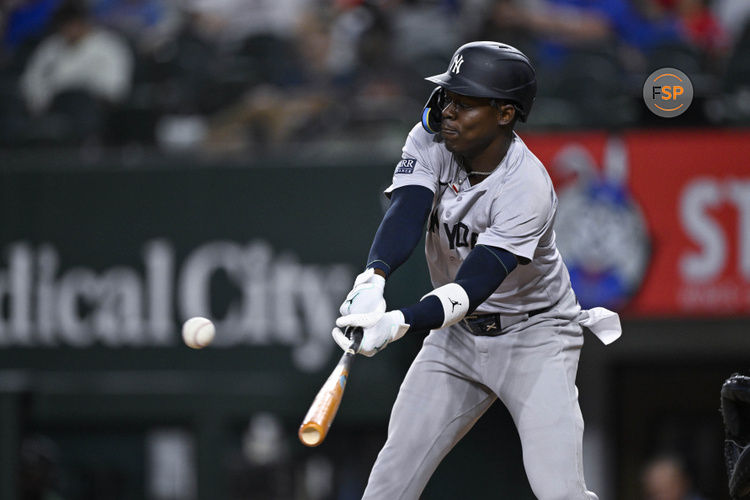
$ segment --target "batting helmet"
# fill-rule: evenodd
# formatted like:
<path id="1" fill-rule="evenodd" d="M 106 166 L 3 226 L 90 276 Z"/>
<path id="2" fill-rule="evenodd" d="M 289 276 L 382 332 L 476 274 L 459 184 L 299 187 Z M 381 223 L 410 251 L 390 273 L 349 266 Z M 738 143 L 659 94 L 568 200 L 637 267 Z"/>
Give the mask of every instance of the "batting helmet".
<path id="1" fill-rule="evenodd" d="M 455 52 L 445 73 L 427 77 L 428 81 L 435 83 L 445 90 L 472 97 L 493 98 L 512 102 L 518 110 L 521 121 L 526 121 L 535 98 L 537 88 L 535 71 L 528 58 L 519 50 L 509 45 L 490 41 L 478 41 L 465 44 Z"/>

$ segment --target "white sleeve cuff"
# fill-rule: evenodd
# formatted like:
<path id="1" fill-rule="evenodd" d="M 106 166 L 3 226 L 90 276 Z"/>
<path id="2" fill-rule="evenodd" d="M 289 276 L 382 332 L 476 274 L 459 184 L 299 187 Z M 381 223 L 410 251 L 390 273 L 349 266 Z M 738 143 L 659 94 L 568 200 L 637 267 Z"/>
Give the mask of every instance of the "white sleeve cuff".
<path id="1" fill-rule="evenodd" d="M 455 324 L 465 317 L 469 309 L 469 298 L 465 290 L 459 285 L 455 283 L 450 283 L 435 289 L 421 298 L 423 299 L 428 296 L 433 295 L 439 298 L 443 307 L 444 317 L 444 321 L 441 328 Z"/>

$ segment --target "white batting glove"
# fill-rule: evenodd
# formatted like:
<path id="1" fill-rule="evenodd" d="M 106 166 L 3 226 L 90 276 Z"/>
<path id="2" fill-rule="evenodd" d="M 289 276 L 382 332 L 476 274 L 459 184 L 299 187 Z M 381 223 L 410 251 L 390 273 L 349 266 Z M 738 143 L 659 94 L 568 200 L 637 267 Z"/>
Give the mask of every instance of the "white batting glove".
<path id="1" fill-rule="evenodd" d="M 403 313 L 398 310 L 386 312 L 373 326 L 364 328 L 362 341 L 357 352 L 366 356 L 371 357 L 384 348 L 390 343 L 401 338 L 406 332 L 410 325 L 405 324 L 405 319 Z M 346 325 L 339 322 L 345 318 L 339 318 L 336 323 L 338 327 L 333 329 L 332 335 L 336 343 L 345 351 L 351 347 L 352 341 L 342 330 Z"/>
<path id="2" fill-rule="evenodd" d="M 346 319 L 346 323 L 339 326 L 351 326 L 368 327 L 374 325 L 384 315 L 386 308 L 386 304 L 383 294 L 385 283 L 385 278 L 375 273 L 373 268 L 369 268 L 355 278 L 354 286 L 340 307 L 340 314 Z"/>

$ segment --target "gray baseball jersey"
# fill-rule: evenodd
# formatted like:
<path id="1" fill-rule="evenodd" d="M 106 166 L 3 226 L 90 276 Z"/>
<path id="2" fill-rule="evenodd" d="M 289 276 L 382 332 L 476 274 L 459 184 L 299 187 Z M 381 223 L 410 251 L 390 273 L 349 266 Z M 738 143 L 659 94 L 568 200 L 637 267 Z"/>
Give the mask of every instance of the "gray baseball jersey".
<path id="1" fill-rule="evenodd" d="M 598 498 L 585 487 L 582 462 L 583 422 L 578 404 L 575 376 L 583 337 L 580 321 L 581 312 L 571 288 L 568 273 L 556 248 L 553 224 L 558 199 L 545 168 L 516 134 L 506 155 L 493 173 L 472 187 L 466 173 L 442 144 L 418 125 L 411 130 L 388 192 L 401 186 L 417 185 L 429 188 L 435 195 L 426 236 L 426 256 L 433 285 L 437 287 L 453 281 L 461 264 L 476 243 L 505 248 L 523 261 L 473 314 L 499 313 L 510 320 L 500 336 L 475 335 L 463 321 L 428 334 L 401 387 L 391 415 L 387 442 L 376 460 L 364 495 L 366 499 L 417 499 L 440 461 L 498 397 L 509 411 L 517 427 L 522 446 L 524 466 L 534 494 L 542 500 L 589 500 Z M 497 496 L 503 498 L 501 484 Z M 524 313 L 542 310 L 532 316 Z"/>
<path id="2" fill-rule="evenodd" d="M 557 198 L 547 171 L 517 135 L 497 169 L 480 183 L 472 187 L 465 172 L 443 145 L 417 125 L 412 130 L 403 149 L 402 159 L 395 171 L 392 184 L 385 193 L 402 186 L 415 185 L 426 187 L 436 194 L 429 222 L 426 244 L 426 257 L 433 285 L 437 287 L 453 281 L 462 262 L 477 243 L 502 248 L 522 258 L 529 264 L 520 266 L 504 280 L 500 287 L 477 309 L 477 313 L 517 313 L 551 307 L 570 289 L 570 279 L 555 244 L 553 225 Z"/>

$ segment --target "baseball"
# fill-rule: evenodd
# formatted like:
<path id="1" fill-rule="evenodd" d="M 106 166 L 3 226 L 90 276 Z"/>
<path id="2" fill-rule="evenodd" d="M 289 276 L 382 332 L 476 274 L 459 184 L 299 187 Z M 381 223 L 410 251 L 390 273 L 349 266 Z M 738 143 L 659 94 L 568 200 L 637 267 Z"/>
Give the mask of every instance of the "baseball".
<path id="1" fill-rule="evenodd" d="M 189 319 L 183 324 L 182 333 L 183 339 L 186 345 L 194 349 L 200 349 L 210 344 L 215 336 L 215 326 L 210 320 L 202 317 L 194 317 Z"/>

